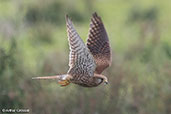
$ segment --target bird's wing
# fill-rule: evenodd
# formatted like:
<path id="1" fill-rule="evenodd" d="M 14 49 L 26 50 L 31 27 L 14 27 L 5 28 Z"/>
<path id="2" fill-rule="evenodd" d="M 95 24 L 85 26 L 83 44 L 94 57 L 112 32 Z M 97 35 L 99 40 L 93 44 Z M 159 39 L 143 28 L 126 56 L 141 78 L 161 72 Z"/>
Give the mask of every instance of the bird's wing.
<path id="1" fill-rule="evenodd" d="M 66 22 L 68 38 L 70 49 L 69 64 L 70 68 L 68 72 L 69 73 L 78 73 L 82 74 L 84 73 L 88 73 L 87 75 L 93 76 L 96 66 L 95 62 L 93 57 L 86 46 L 83 41 L 78 34 L 75 29 L 73 25 L 71 20 L 70 20 L 67 15 L 66 18 Z"/>
<path id="2" fill-rule="evenodd" d="M 96 14 L 98 13 L 94 13 L 92 16 L 90 26 L 89 32 L 87 40 L 87 46 L 90 51 L 94 57 L 95 61 L 97 66 L 95 72 L 99 74 L 103 72 L 104 69 L 108 67 L 111 63 L 112 58 L 111 57 L 111 52 L 108 36 L 102 21 L 100 17 Z"/>

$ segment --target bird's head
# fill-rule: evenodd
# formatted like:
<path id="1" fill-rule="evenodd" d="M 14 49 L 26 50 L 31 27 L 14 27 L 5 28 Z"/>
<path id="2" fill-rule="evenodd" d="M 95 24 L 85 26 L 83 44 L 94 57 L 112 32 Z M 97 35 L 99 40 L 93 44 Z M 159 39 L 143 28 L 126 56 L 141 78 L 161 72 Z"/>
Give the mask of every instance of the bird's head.
<path id="1" fill-rule="evenodd" d="M 94 77 L 96 77 L 97 78 L 99 82 L 98 81 L 99 84 L 104 83 L 106 86 L 108 84 L 108 80 L 107 77 L 101 74 L 96 74 L 95 72 Z"/>

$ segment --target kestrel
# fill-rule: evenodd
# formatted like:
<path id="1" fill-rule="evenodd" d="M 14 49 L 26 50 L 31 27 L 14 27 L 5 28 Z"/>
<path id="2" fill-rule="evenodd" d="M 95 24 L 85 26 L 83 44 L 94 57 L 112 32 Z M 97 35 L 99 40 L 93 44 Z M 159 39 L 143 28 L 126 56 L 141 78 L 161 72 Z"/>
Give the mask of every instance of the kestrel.
<path id="1" fill-rule="evenodd" d="M 67 73 L 67 74 L 53 76 L 35 77 L 32 79 L 57 79 L 59 84 L 62 86 L 66 86 L 70 84 L 71 83 L 77 84 L 84 87 L 95 87 L 101 84 L 102 82 L 107 84 L 109 82 L 108 81 L 107 77 L 101 74 L 102 73 L 104 69 L 111 65 L 112 58 L 111 55 L 111 50 L 107 33 L 106 32 L 105 28 L 101 19 L 97 14 L 96 12 L 92 15 L 89 32 L 87 40 L 87 44 L 84 44 L 83 40 L 82 40 L 77 32 L 74 27 L 71 20 L 69 18 L 67 14 L 66 17 L 66 23 L 68 38 L 70 48 L 69 63 L 69 67 L 70 67 Z"/>

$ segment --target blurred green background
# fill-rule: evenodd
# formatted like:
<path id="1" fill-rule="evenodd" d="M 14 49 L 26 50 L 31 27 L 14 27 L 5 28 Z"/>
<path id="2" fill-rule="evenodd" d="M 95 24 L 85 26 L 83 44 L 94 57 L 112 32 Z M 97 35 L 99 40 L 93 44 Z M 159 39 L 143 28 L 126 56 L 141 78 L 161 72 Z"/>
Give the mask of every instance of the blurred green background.
<path id="1" fill-rule="evenodd" d="M 0 0 L 0 108 L 29 108 L 31 114 L 171 114 L 171 12 L 170 0 L 84 0 Z M 65 14 L 69 14 L 72 19 L 76 29 L 84 41 L 86 42 L 91 14 L 96 11 L 101 16 L 107 31 L 111 44 L 113 56 L 113 61 L 112 66 L 102 73 L 108 76 L 109 80 L 109 85 L 105 86 L 103 84 L 95 88 L 85 88 L 72 84 L 66 87 L 60 87 L 56 81 L 39 81 L 31 80 L 32 77 L 39 76 L 59 74 L 66 73 L 68 69 L 68 58 L 69 50 L 66 31 L 65 18 Z"/>

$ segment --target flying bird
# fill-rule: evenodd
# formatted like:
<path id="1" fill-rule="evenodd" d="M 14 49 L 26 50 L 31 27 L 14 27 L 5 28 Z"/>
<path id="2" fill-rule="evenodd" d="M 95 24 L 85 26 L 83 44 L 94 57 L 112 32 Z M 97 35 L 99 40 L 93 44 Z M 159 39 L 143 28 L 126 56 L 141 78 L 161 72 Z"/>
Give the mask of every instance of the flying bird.
<path id="1" fill-rule="evenodd" d="M 87 43 L 85 44 L 75 29 L 73 24 L 71 20 L 69 18 L 67 14 L 66 17 L 66 24 L 68 39 L 70 48 L 69 61 L 69 69 L 67 73 L 68 74 L 65 74 L 53 76 L 33 77 L 32 79 L 57 79 L 59 84 L 62 86 L 66 86 L 70 84 L 71 83 L 77 84 L 84 87 L 95 87 L 103 83 L 107 84 L 109 82 L 108 81 L 107 77 L 101 74 L 104 70 L 105 69 L 111 65 L 112 58 L 111 55 L 111 50 L 107 33 L 101 19 L 97 14 L 96 12 L 92 14 L 92 15 L 89 32 L 87 40 Z"/>

